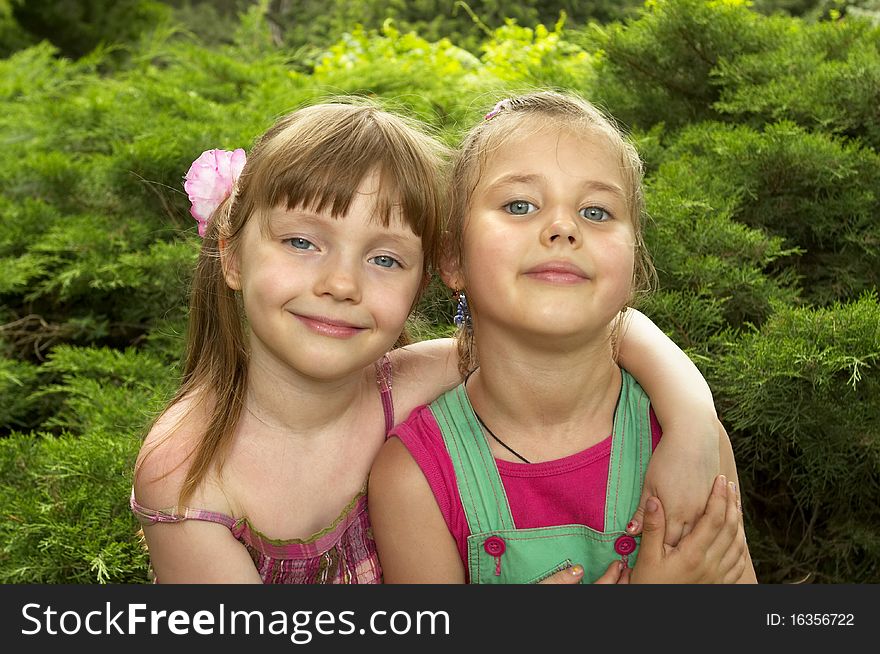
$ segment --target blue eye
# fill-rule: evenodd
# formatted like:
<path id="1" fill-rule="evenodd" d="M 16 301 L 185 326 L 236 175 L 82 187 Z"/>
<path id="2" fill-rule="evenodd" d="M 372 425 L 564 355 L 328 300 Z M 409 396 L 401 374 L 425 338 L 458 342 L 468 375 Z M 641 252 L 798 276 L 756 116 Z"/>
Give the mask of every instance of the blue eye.
<path id="1" fill-rule="evenodd" d="M 537 209 L 532 203 L 521 200 L 516 200 L 505 205 L 504 207 L 507 212 L 513 215 L 526 215 Z"/>
<path id="2" fill-rule="evenodd" d="M 390 256 L 386 255 L 379 255 L 368 259 L 372 262 L 381 267 L 386 268 L 400 267 L 401 264 L 397 260 Z"/>
<path id="3" fill-rule="evenodd" d="M 315 248 L 314 244 L 306 239 L 298 237 L 294 237 L 286 240 L 296 249 L 307 250 Z"/>
<path id="4" fill-rule="evenodd" d="M 592 206 L 583 208 L 579 211 L 579 215 L 587 220 L 595 222 L 603 222 L 611 219 L 610 213 L 600 207 Z"/>

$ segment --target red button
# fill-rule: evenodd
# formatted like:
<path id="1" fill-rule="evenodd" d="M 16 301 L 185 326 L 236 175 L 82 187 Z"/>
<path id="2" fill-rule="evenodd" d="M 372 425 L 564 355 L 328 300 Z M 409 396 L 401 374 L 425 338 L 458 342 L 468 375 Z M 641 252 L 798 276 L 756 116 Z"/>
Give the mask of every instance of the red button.
<path id="1" fill-rule="evenodd" d="M 487 553 L 492 556 L 495 557 L 501 556 L 506 550 L 506 546 L 504 540 L 497 536 L 491 536 L 484 543 L 484 548 Z"/>
<path id="2" fill-rule="evenodd" d="M 631 554 L 636 549 L 636 542 L 633 537 L 626 535 L 622 535 L 615 540 L 614 548 L 617 553 L 623 556 Z"/>

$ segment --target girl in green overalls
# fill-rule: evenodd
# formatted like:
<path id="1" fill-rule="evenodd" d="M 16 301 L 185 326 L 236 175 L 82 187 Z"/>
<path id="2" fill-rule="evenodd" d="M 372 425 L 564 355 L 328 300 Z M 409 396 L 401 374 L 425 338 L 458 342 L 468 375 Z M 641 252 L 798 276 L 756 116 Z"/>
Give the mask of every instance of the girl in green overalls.
<path id="1" fill-rule="evenodd" d="M 652 271 L 641 235 L 643 212 L 641 159 L 616 127 L 589 103 L 573 95 L 544 92 L 501 101 L 466 137 L 454 167 L 447 251 L 441 270 L 444 281 L 459 295 L 460 359 L 467 377 L 463 384 L 416 411 L 394 430 L 371 471 L 370 510 L 386 582 L 533 583 L 569 568 L 572 581 L 635 582 L 755 582 L 755 576 L 745 542 L 735 488 L 736 470 L 726 433 L 718 434 L 722 477 L 711 493 L 704 516 L 674 548 L 646 531 L 640 558 L 639 541 L 627 524 L 639 502 L 649 457 L 660 442 L 660 430 L 644 391 L 616 362 L 615 344 L 626 322 L 615 319 L 637 294 L 648 289 Z M 645 526 L 662 531 L 662 506 L 652 497 Z"/>

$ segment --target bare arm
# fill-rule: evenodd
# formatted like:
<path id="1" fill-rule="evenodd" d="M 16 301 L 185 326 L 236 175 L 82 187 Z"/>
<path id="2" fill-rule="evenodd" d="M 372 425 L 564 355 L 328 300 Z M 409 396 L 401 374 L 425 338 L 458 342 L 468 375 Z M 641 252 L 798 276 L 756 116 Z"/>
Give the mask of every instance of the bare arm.
<path id="1" fill-rule="evenodd" d="M 654 494 L 665 503 L 667 521 L 666 542 L 673 545 L 691 530 L 704 511 L 706 497 L 719 470 L 717 436 L 719 425 L 711 392 L 705 380 L 687 355 L 642 313 L 630 308 L 621 318 L 620 364 L 634 376 L 650 397 L 652 406 L 663 429 L 663 436 L 649 464 L 639 510 L 634 518 L 635 526 L 634 533 L 639 531 L 647 497 Z"/>
<path id="2" fill-rule="evenodd" d="M 395 424 L 402 422 L 415 407 L 431 402 L 443 393 L 457 386 L 462 380 L 458 367 L 458 358 L 455 340 L 450 338 L 423 341 L 399 348 L 389 353 L 394 370 L 394 390 Z"/>
<path id="3" fill-rule="evenodd" d="M 152 566 L 160 583 L 262 583 L 261 578 L 246 548 L 235 539 L 229 529 L 221 524 L 192 520 L 187 520 L 177 523 L 160 523 L 143 526 Z M 192 441 L 187 435 L 185 428 L 170 434 L 165 431 L 161 421 L 151 432 L 145 443 L 135 476 L 134 489 L 136 499 L 142 506 L 160 509 L 177 506 L 180 488 L 187 470 L 188 455 Z M 193 500 L 198 506 L 228 513 L 228 506 L 214 506 L 219 500 L 201 494 Z"/>
<path id="4" fill-rule="evenodd" d="M 164 583 L 263 583 L 246 548 L 233 537 L 229 529 L 219 524 L 188 520 L 178 524 L 159 524 L 144 527 L 144 532 L 154 570 L 159 581 Z"/>
<path id="5" fill-rule="evenodd" d="M 417 464 L 398 438 L 390 438 L 383 446 L 372 467 L 368 492 L 369 511 L 384 576 L 385 583 L 465 583 L 465 571 L 454 539 L 448 529 L 428 483 Z"/>
<path id="6" fill-rule="evenodd" d="M 648 505 L 654 509 L 645 513 L 645 524 L 640 551 L 635 567 L 629 574 L 629 580 L 634 583 L 758 583 L 745 539 L 739 492 L 739 484 L 731 447 L 725 431 L 719 428 L 719 446 L 723 472 L 714 483 L 703 514 L 692 531 L 674 547 L 664 543 L 664 531 L 667 525 L 662 505 L 657 498 L 650 498 Z"/>
<path id="7" fill-rule="evenodd" d="M 719 450 L 721 465 L 721 471 L 735 486 L 737 497 L 737 508 L 740 514 L 740 530 L 737 536 L 742 538 L 744 549 L 745 567 L 742 574 L 735 583 L 757 583 L 756 575 L 745 538 L 744 528 L 742 522 L 741 488 L 733 452 L 729 437 L 723 426 L 719 424 Z"/>

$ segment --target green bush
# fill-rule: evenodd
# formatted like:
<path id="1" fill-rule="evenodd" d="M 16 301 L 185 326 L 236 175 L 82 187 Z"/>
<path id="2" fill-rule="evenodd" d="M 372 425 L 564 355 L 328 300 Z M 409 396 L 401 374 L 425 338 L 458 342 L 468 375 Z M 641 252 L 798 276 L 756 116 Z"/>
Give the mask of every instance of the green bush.
<path id="1" fill-rule="evenodd" d="M 115 583 L 146 582 L 148 562 L 144 549 L 137 536 L 138 524 L 128 507 L 134 460 L 140 445 L 140 435 L 173 389 L 174 375 L 166 360 L 146 352 L 61 346 L 54 348 L 47 363 L 37 373 L 53 381 L 28 396 L 42 401 L 51 400 L 58 408 L 41 426 L 44 431 L 32 433 L 14 432 L 0 440 L 0 498 L 4 519 L 0 521 L 0 583 Z M 0 368 L 1 385 L 8 368 Z"/>
<path id="2" fill-rule="evenodd" d="M 435 3 L 355 3 L 370 10 L 359 27 L 338 3 L 300 3 L 326 14 L 326 45 L 287 47 L 303 28 L 261 3 L 221 2 L 206 28 L 223 32 L 207 46 L 181 27 L 159 22 L 122 35 L 128 43 L 100 48 L 74 61 L 46 42 L 17 50 L 0 63 L 0 351 L 0 430 L 1 582 L 145 582 L 147 564 L 127 502 L 133 461 L 144 429 L 174 389 L 185 331 L 187 287 L 199 244 L 181 181 L 191 162 L 205 149 L 248 147 L 279 115 L 334 92 L 364 95 L 428 123 L 451 144 L 503 94 L 542 85 L 579 90 L 629 125 L 647 162 L 648 246 L 659 270 L 660 290 L 639 305 L 693 356 L 709 381 L 734 444 L 746 496 L 747 526 L 759 577 L 762 581 L 877 582 L 877 484 L 878 228 L 878 30 L 848 17 L 818 22 L 759 14 L 740 0 L 656 0 L 622 23 L 582 25 L 611 4 L 596 3 L 592 14 L 571 12 L 564 24 L 549 3 L 529 2 L 508 13 L 502 2 L 471 3 L 482 28 L 460 6 L 454 30 L 421 14 Z M 417 338 L 449 335 L 452 301 L 435 276 L 410 325 Z M 0 1 L 0 45 L 14 18 Z"/>
<path id="3" fill-rule="evenodd" d="M 731 215 L 735 220 L 783 238 L 785 247 L 798 249 L 798 254 L 785 264 L 799 277 L 804 298 L 819 304 L 858 296 L 863 291 L 876 288 L 880 279 L 880 227 L 876 217 L 880 211 L 880 156 L 874 151 L 823 133 L 811 133 L 791 123 L 768 124 L 762 133 L 745 126 L 726 126 L 702 123 L 684 129 L 668 154 L 680 156 L 685 168 L 677 178 L 678 186 L 700 189 L 706 196 L 737 199 Z"/>
<path id="4" fill-rule="evenodd" d="M 715 309 L 720 309 L 721 327 L 737 326 L 745 322 L 760 323 L 770 314 L 772 302 L 794 302 L 798 298 L 792 274 L 770 274 L 771 266 L 791 252 L 784 247 L 782 238 L 769 236 L 765 230 L 751 228 L 735 220 L 736 192 L 716 192 L 693 172 L 705 163 L 700 159 L 683 156 L 663 164 L 647 183 L 647 211 L 651 218 L 646 231 L 646 245 L 656 263 L 661 291 L 682 294 L 699 302 L 710 325 L 715 323 Z M 663 324 L 659 317 L 665 314 L 651 304 L 651 298 L 646 310 Z M 674 332 L 688 344 L 693 338 L 676 328 Z"/>
<path id="5" fill-rule="evenodd" d="M 721 94 L 714 107 L 722 114 L 757 125 L 789 120 L 811 129 L 861 139 L 874 148 L 880 147 L 880 124 L 876 110 L 880 103 L 880 29 L 863 20 L 848 19 L 801 26 L 791 31 L 787 38 L 758 53 L 741 55 L 731 60 L 720 61 L 715 72 Z"/>
<path id="6" fill-rule="evenodd" d="M 34 422 L 39 419 L 39 406 L 33 395 L 38 386 L 38 367 L 25 361 L 5 358 L 0 360 L 0 394 L 5 400 L 0 407 L 0 429 L 4 432 L 11 428 L 16 428 L 35 426 Z"/>
<path id="7" fill-rule="evenodd" d="M 746 54 L 764 52 L 782 41 L 793 24 L 793 19 L 767 18 L 750 11 L 746 0 L 657 0 L 646 3 L 637 20 L 603 26 L 592 25 L 577 38 L 584 48 L 596 52 L 598 58 L 594 93 L 617 119 L 630 126 L 645 129 L 660 122 L 673 129 L 695 121 L 718 118 L 713 106 L 721 92 L 714 78 L 715 72 L 721 62 Z"/>
<path id="8" fill-rule="evenodd" d="M 19 25 L 39 40 L 48 39 L 68 57 L 79 57 L 88 53 L 101 44 L 126 42 L 136 39 L 140 32 L 168 18 L 171 12 L 168 7 L 158 2 L 142 0 L 10 0 L 13 16 Z"/>
<path id="9" fill-rule="evenodd" d="M 727 344 L 722 355 L 709 364 L 722 421 L 728 426 L 736 451 L 745 502 L 750 548 L 764 582 L 790 582 L 807 578 L 824 583 L 847 580 L 876 581 L 880 576 L 880 509 L 876 500 L 880 482 L 880 303 L 875 292 L 853 302 L 820 309 L 780 307 L 758 331 L 750 331 Z"/>
<path id="10" fill-rule="evenodd" d="M 4 516 L 0 523 L 0 583 L 144 583 L 147 579 L 147 555 L 136 535 L 137 523 L 128 507 L 132 467 L 140 442 L 131 433 L 112 432 L 80 436 L 65 433 L 58 437 L 37 433 L 14 433 L 0 440 L 0 502 Z"/>

